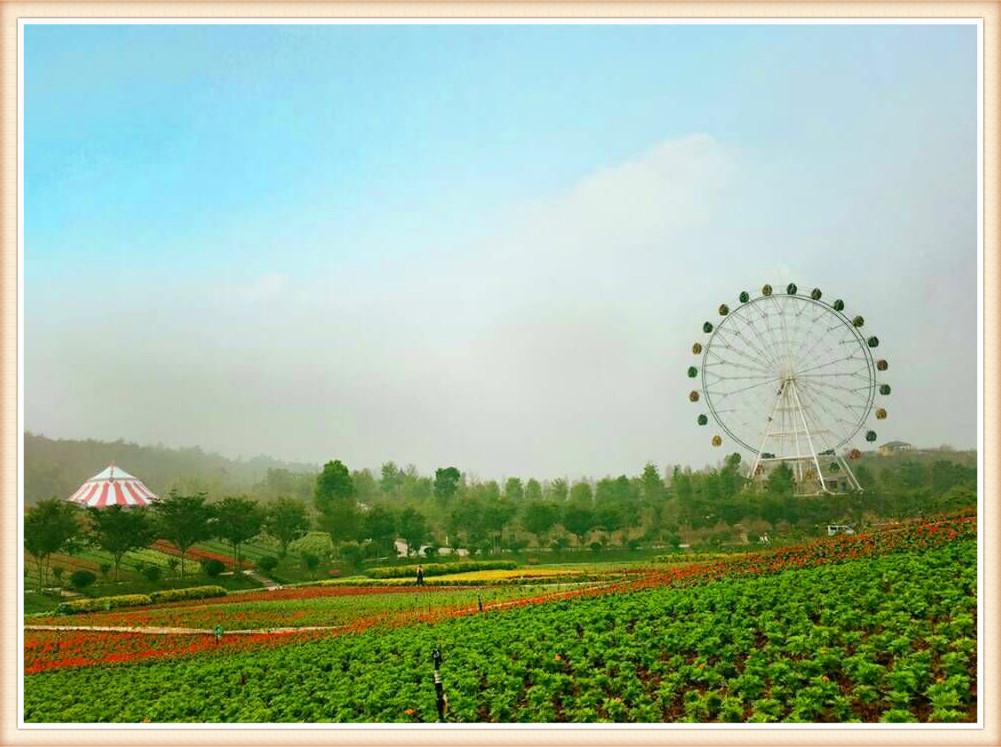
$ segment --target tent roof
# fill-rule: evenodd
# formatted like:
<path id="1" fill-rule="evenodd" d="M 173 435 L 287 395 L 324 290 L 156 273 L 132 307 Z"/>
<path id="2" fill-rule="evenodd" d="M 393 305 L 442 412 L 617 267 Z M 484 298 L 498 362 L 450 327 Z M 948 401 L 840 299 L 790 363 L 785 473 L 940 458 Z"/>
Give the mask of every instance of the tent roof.
<path id="1" fill-rule="evenodd" d="M 86 481 L 67 500 L 82 506 L 100 508 L 116 505 L 125 507 L 136 506 L 145 506 L 159 499 L 139 479 L 113 464 Z"/>

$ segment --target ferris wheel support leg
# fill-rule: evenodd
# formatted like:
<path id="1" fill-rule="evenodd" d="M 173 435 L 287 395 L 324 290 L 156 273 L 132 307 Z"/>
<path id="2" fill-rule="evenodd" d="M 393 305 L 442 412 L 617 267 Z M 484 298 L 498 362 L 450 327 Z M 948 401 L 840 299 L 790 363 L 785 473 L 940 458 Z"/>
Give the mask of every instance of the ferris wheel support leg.
<path id="1" fill-rule="evenodd" d="M 843 469 L 848 480 L 855 490 L 859 492 L 864 492 L 864 490 L 861 486 L 854 473 L 847 462 L 842 456 L 838 455 L 837 460 Z"/>
<path id="2" fill-rule="evenodd" d="M 762 454 L 765 446 L 772 432 L 774 423 L 774 416 L 783 398 L 784 384 L 780 389 L 768 418 L 768 424 L 760 446 L 759 447 L 751 472 L 752 480 L 757 474 L 757 470 L 762 460 Z"/>
<path id="3" fill-rule="evenodd" d="M 829 492 L 825 482 L 823 474 L 820 467 L 819 461 L 809 428 L 797 390 L 794 380 L 789 380 L 789 386 L 791 390 L 791 395 L 795 402 L 797 411 L 805 433 L 810 452 L 810 456 L 815 466 L 820 489 L 823 492 Z"/>

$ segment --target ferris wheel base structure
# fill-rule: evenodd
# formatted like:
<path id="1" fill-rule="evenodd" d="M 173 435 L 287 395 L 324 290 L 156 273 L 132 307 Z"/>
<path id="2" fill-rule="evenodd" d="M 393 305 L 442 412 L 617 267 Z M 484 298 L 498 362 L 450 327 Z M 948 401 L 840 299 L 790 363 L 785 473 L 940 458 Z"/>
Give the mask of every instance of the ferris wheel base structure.
<path id="1" fill-rule="evenodd" d="M 877 395 L 888 396 L 892 390 L 887 382 L 877 382 L 877 373 L 888 370 L 887 360 L 872 357 L 880 339 L 862 334 L 863 316 L 847 316 L 844 300 L 825 301 L 819 288 L 803 294 L 791 282 L 782 294 L 766 284 L 755 298 L 745 290 L 734 308 L 720 304 L 718 324 L 706 320 L 701 329 L 709 337 L 692 345 L 692 353 L 701 356 L 701 365 L 688 367 L 688 377 L 700 380 L 701 387 L 688 393 L 690 402 L 703 404 L 709 411 L 698 415 L 697 422 L 702 427 L 713 421 L 722 432 L 711 436 L 714 448 L 723 445 L 723 434 L 755 456 L 749 477 L 758 482 L 772 481 L 776 470 L 786 470 L 795 496 L 836 495 L 863 491 L 847 460 L 860 458 L 861 452 L 849 444 L 861 432 L 870 444 L 878 438 L 874 430 L 864 430 L 870 414 L 880 421 L 888 417 L 885 407 L 875 405 Z"/>
<path id="2" fill-rule="evenodd" d="M 799 497 L 813 497 L 823 495 L 840 495 L 853 492 L 864 492 L 845 458 L 839 455 L 830 458 L 834 459 L 825 471 L 817 472 L 815 461 L 808 457 L 764 457 L 759 454 L 751 471 L 751 478 L 764 484 L 774 468 L 783 462 L 789 466 L 793 474 L 793 495 Z M 838 466 L 838 470 L 830 469 L 834 464 Z"/>

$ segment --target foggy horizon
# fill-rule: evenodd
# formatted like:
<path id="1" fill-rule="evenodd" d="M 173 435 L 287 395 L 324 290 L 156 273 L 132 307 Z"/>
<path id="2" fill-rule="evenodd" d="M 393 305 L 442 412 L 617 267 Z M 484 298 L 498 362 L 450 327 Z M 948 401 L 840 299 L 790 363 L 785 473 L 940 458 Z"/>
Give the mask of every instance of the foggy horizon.
<path id="1" fill-rule="evenodd" d="M 820 289 L 866 319 L 866 332 L 879 336 L 893 390 L 875 443 L 853 440 L 862 450 L 900 439 L 920 448 L 977 447 L 977 185 L 976 28 L 969 26 L 490 26 L 150 27 L 37 25 L 25 27 L 24 428 L 49 438 L 130 442 L 319 465 L 338 458 L 352 470 L 413 463 L 423 475 L 447 465 L 485 480 L 638 474 L 646 462 L 702 468 L 741 448 L 728 439 L 715 449 L 687 399 L 692 346 L 718 307 L 766 284 Z"/>

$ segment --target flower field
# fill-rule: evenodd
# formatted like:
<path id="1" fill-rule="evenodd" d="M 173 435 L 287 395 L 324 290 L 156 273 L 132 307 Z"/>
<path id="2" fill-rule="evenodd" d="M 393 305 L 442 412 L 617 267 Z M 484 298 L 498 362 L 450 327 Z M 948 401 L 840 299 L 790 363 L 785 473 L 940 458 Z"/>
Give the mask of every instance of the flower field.
<path id="1" fill-rule="evenodd" d="M 355 588 L 345 589 L 314 587 L 232 595 L 214 599 L 171 603 L 149 607 L 76 615 L 71 618 L 57 615 L 31 618 L 31 625 L 67 625 L 91 627 L 170 628 L 211 629 L 220 624 L 226 631 L 316 626 L 344 626 L 369 617 L 384 621 L 388 616 L 401 615 L 412 618 L 434 612 L 450 612 L 478 607 L 480 599 L 486 605 L 540 594 L 540 590 L 533 587 L 503 587 L 481 591 L 468 589 L 436 588 L 417 589 L 412 585 L 408 588 Z M 46 631 L 28 631 L 29 635 Z"/>
<path id="2" fill-rule="evenodd" d="M 242 612 L 264 615 L 268 604 L 290 616 L 334 613 L 338 604 L 368 610 L 342 631 L 306 631 L 285 635 L 232 635 L 217 644 L 209 637 L 62 632 L 26 635 L 25 719 L 29 721 L 222 722 L 352 721 L 389 722 L 436 720 L 430 651 L 437 644 L 444 654 L 443 673 L 451 721 L 698 722 L 976 721 L 976 525 L 972 519 L 950 519 L 868 536 L 838 537 L 812 544 L 691 565 L 655 568 L 602 586 L 533 595 L 524 587 L 493 587 L 479 592 L 489 604 L 480 614 L 473 590 L 420 592 L 427 599 L 443 600 L 429 610 L 406 610 L 414 589 L 348 594 L 333 588 L 287 590 L 236 602 L 233 598 L 118 613 L 178 615 L 182 610 L 214 608 L 233 619 Z"/>

